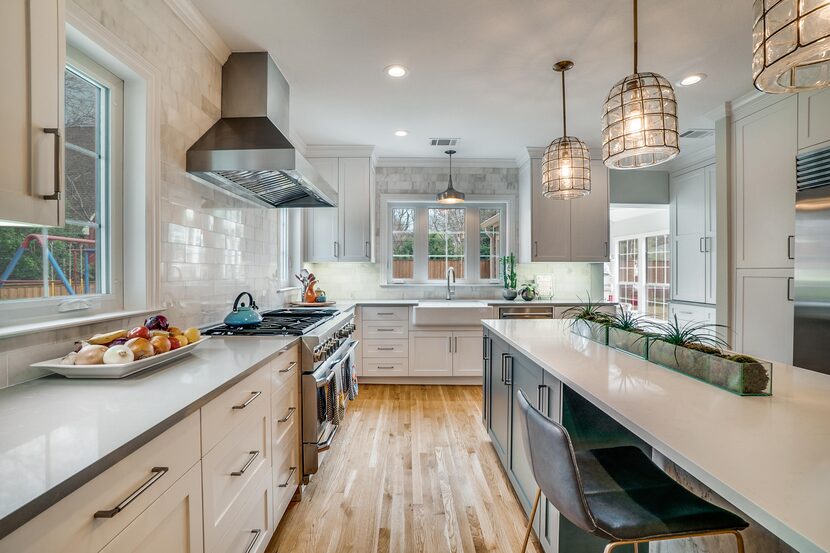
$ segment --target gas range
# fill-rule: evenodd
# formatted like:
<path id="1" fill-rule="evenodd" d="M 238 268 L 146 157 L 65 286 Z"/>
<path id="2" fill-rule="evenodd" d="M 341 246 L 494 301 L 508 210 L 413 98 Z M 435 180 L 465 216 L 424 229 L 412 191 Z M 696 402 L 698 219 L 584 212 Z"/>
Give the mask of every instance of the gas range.
<path id="1" fill-rule="evenodd" d="M 221 324 L 205 330 L 204 334 L 223 336 L 262 336 L 277 335 L 281 336 L 292 335 L 304 335 L 340 313 L 337 309 L 299 308 L 295 309 L 278 309 L 262 313 L 263 321 L 254 327 L 239 327 Z"/>

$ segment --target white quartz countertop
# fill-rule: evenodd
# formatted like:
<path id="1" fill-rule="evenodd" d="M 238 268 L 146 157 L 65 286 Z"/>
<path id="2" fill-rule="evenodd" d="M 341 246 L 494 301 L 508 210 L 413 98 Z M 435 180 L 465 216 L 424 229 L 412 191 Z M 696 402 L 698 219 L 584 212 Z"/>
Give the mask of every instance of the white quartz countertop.
<path id="1" fill-rule="evenodd" d="M 773 365 L 773 397 L 741 397 L 681 374 L 569 333 L 566 320 L 487 320 L 483 324 L 520 352 L 591 402 L 801 553 L 830 551 L 830 403 L 830 376 L 781 364 Z"/>
<path id="2" fill-rule="evenodd" d="M 583 305 L 586 303 L 583 299 L 574 298 L 570 299 L 566 298 L 561 299 L 557 298 L 551 299 L 536 299 L 529 302 L 519 299 L 514 300 L 471 298 L 456 298 L 449 301 L 468 302 L 472 301 L 484 303 L 488 305 L 514 305 L 518 306 L 531 305 L 538 305 L 545 306 L 549 305 L 558 306 Z M 394 305 L 407 306 L 418 305 L 419 301 L 446 301 L 439 299 L 425 299 L 421 300 L 413 299 L 369 299 L 337 300 L 335 307 L 342 309 L 346 306 L 358 305 L 362 306 L 383 305 Z M 615 305 L 617 302 L 611 302 L 601 301 L 592 303 L 599 305 Z"/>
<path id="3" fill-rule="evenodd" d="M 299 339 L 295 337 L 248 337 L 218 338 L 214 337 L 182 359 L 159 368 L 118 380 L 71 380 L 56 375 L 0 390 L 0 538 L 8 534 L 196 410 Z"/>

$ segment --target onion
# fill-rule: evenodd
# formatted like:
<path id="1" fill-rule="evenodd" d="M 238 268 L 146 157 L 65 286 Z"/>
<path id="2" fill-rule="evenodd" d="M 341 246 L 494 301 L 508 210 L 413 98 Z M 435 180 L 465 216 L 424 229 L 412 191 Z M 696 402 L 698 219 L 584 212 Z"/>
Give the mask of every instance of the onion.
<path id="1" fill-rule="evenodd" d="M 104 364 L 124 364 L 132 362 L 134 359 L 134 355 L 131 349 L 125 345 L 117 345 L 110 348 L 104 353 L 103 358 Z"/>
<path id="2" fill-rule="evenodd" d="M 89 345 L 82 348 L 77 354 L 75 358 L 75 365 L 95 365 L 102 364 L 104 355 L 107 350 L 107 347 L 102 345 Z"/>
<path id="3" fill-rule="evenodd" d="M 60 360 L 60 364 L 63 365 L 74 365 L 77 356 L 77 352 L 71 352 L 65 356 Z"/>
<path id="4" fill-rule="evenodd" d="M 150 341 L 144 338 L 138 337 L 127 341 L 126 346 L 133 352 L 135 361 L 136 360 L 148 357 L 152 356 L 156 353 Z"/>

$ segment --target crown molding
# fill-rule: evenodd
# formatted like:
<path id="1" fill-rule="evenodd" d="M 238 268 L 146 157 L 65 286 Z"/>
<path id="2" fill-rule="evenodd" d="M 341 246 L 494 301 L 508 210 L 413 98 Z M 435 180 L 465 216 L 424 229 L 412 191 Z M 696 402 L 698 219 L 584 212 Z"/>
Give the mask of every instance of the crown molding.
<path id="1" fill-rule="evenodd" d="M 375 146 L 371 145 L 305 145 L 305 156 L 309 158 L 334 157 L 338 158 L 363 157 L 375 158 Z"/>
<path id="2" fill-rule="evenodd" d="M 378 158 L 376 167 L 421 168 L 446 168 L 448 165 L 448 158 L 446 157 L 420 157 L 416 158 L 398 157 L 384 157 Z M 453 157 L 453 167 L 464 168 L 510 168 L 514 169 L 518 167 L 516 160 L 507 158 L 461 158 Z"/>
<path id="3" fill-rule="evenodd" d="M 188 28 L 197 38 L 213 55 L 222 65 L 227 61 L 231 51 L 220 36 L 193 4 L 190 0 L 165 0 L 165 2 L 174 13 Z"/>
<path id="4" fill-rule="evenodd" d="M 655 170 L 659 170 L 667 172 L 671 174 L 679 174 L 698 167 L 708 165 L 715 162 L 715 144 L 712 144 L 686 155 L 681 155 L 663 164 L 654 167 Z"/>

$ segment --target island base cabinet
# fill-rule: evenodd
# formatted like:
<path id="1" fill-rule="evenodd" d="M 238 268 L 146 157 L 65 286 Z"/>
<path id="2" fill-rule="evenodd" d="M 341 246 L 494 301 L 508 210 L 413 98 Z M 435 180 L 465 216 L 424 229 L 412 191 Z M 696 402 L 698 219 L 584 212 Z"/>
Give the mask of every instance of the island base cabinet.
<path id="1" fill-rule="evenodd" d="M 201 505 L 202 496 L 201 481 L 201 464 L 197 463 L 189 471 L 164 493 L 101 551 L 101 553 L 203 553 Z"/>
<path id="2" fill-rule="evenodd" d="M 508 461 L 511 406 L 511 394 L 509 381 L 506 381 L 506 361 L 509 349 L 505 343 L 497 339 L 492 339 L 489 367 L 488 394 L 487 402 L 490 408 L 486 409 L 488 415 L 487 428 L 494 448 L 503 466 L 508 467 Z"/>

